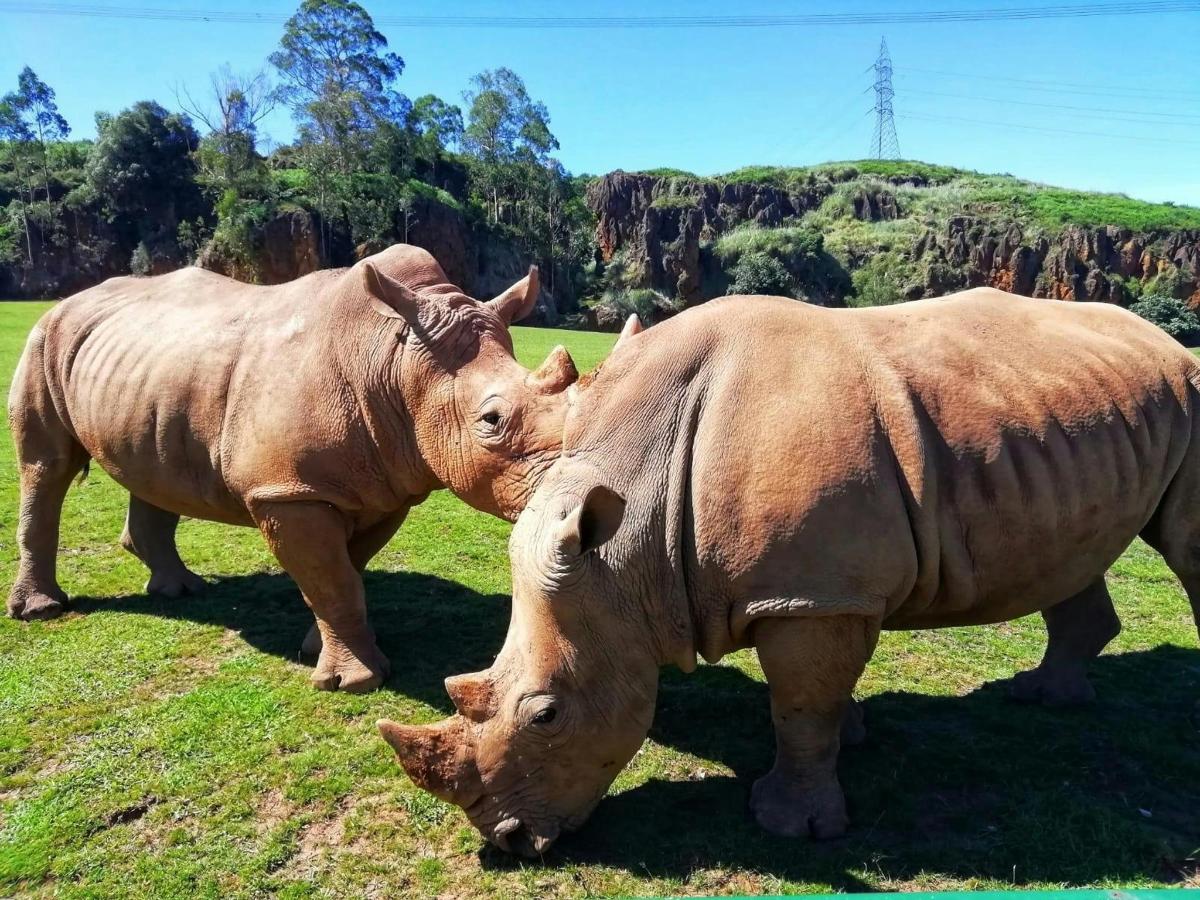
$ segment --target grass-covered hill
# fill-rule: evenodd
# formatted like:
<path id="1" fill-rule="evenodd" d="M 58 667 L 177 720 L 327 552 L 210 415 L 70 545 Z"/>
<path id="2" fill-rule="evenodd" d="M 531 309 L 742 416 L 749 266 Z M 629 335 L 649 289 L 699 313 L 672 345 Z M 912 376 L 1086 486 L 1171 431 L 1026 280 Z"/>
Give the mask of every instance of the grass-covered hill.
<path id="1" fill-rule="evenodd" d="M 754 166 L 711 178 L 671 169 L 609 173 L 589 186 L 589 203 L 597 218 L 597 243 L 607 268 L 601 274 L 597 319 L 604 325 L 631 310 L 653 318 L 723 293 L 748 292 L 784 293 L 825 304 L 875 305 L 942 294 L 969 286 L 990 285 L 1029 295 L 1130 304 L 1151 295 L 1200 305 L 1200 208 L 1146 202 L 1119 195 L 1076 191 L 922 162 L 868 160 L 797 168 Z"/>

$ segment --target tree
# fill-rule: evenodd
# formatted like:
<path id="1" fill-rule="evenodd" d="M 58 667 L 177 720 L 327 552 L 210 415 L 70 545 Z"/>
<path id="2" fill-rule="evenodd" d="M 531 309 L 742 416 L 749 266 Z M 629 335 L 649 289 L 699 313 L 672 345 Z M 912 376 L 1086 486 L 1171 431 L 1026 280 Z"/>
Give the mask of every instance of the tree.
<path id="1" fill-rule="evenodd" d="M 1190 345 L 1200 338 L 1200 317 L 1181 300 L 1167 296 L 1152 294 L 1142 298 L 1129 307 L 1131 311 L 1157 326 L 1179 341 Z"/>
<path id="2" fill-rule="evenodd" d="M 175 239 L 179 222 L 199 216 L 204 208 L 195 179 L 197 169 L 192 155 L 199 142 L 199 137 L 187 116 L 170 112 L 154 101 L 141 101 L 116 116 L 97 114 L 97 138 L 87 165 L 87 182 L 91 195 L 98 199 L 105 214 L 135 239 L 146 241 L 152 253 L 157 249 L 177 250 Z"/>
<path id="3" fill-rule="evenodd" d="M 457 106 L 446 102 L 434 95 L 428 94 L 418 98 L 413 102 L 409 117 L 410 128 L 421 137 L 427 138 L 439 149 L 449 149 L 461 142 L 463 135 L 463 121 L 461 109 Z"/>
<path id="4" fill-rule="evenodd" d="M 795 287 L 794 279 L 782 263 L 766 252 L 754 251 L 741 255 L 731 270 L 732 280 L 728 293 L 735 294 L 790 296 Z"/>
<path id="5" fill-rule="evenodd" d="M 431 179 L 437 183 L 438 161 L 445 151 L 461 143 L 463 136 L 463 121 L 461 109 L 457 106 L 446 102 L 434 95 L 428 94 L 415 99 L 408 117 L 408 129 L 414 136 L 415 155 L 428 165 Z"/>
<path id="6" fill-rule="evenodd" d="M 12 160 L 15 172 L 25 188 L 26 197 L 22 199 L 20 213 L 25 236 L 28 263 L 33 263 L 33 249 L 30 222 L 30 208 L 35 204 L 36 176 L 40 173 L 45 195 L 44 219 L 52 224 L 54 217 L 48 156 L 49 143 L 66 139 L 70 131 L 68 123 L 57 109 L 54 91 L 40 79 L 28 65 L 19 73 L 17 90 L 0 98 L 0 140 L 10 141 L 13 147 Z"/>
<path id="7" fill-rule="evenodd" d="M 403 121 L 407 112 L 407 100 L 390 86 L 403 73 L 404 61 L 396 53 L 384 52 L 388 40 L 376 30 L 367 10 L 352 0 L 305 0 L 286 24 L 280 48 L 268 58 L 283 81 L 278 95 L 291 105 L 304 143 L 328 145 L 334 149 L 332 159 L 339 174 L 351 174 L 367 148 L 369 134 L 380 121 Z"/>
<path id="8" fill-rule="evenodd" d="M 257 125 L 275 106 L 275 95 L 264 72 L 247 75 L 235 74 L 226 63 L 211 75 L 207 101 L 198 102 L 186 88 L 182 89 L 182 98 L 177 94 L 181 106 L 208 129 L 208 134 L 201 142 L 197 153 L 198 181 L 219 198 L 232 189 L 239 198 L 264 190 L 265 164 L 257 152 Z"/>
<path id="9" fill-rule="evenodd" d="M 463 96 L 468 106 L 467 122 L 462 141 L 466 151 L 474 159 L 476 179 L 485 196 L 490 197 L 490 214 L 493 222 L 499 221 L 501 214 L 500 199 L 503 192 L 514 196 L 528 195 L 528 176 L 534 168 L 546 166 L 551 152 L 560 146 L 549 128 L 549 114 L 544 104 L 531 99 L 521 77 L 507 67 L 482 72 L 472 78 L 471 87 Z"/>

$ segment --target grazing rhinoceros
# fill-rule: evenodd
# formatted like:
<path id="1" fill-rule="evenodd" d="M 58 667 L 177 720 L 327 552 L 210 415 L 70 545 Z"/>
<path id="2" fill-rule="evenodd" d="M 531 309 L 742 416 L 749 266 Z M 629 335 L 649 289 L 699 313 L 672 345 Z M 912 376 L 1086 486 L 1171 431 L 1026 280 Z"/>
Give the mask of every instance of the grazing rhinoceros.
<path id="1" fill-rule="evenodd" d="M 174 534 L 180 515 L 260 528 L 281 564 L 298 584 L 317 621 L 304 646 L 320 655 L 312 680 L 321 689 L 368 690 L 378 685 L 389 669 L 367 622 L 361 571 L 401 525 L 409 508 L 443 486 L 482 510 L 515 519 L 540 473 L 556 458 L 574 365 L 561 346 L 532 375 L 515 361 L 507 325 L 532 311 L 538 292 L 537 270 L 489 303 L 476 302 L 451 285 L 433 257 L 417 247 L 397 245 L 344 270 L 318 272 L 281 286 L 250 286 L 195 267 L 152 278 L 116 278 L 65 300 L 47 313 L 32 331 L 14 379 L 8 407 L 20 467 L 19 570 L 8 601 L 9 615 L 26 619 L 56 617 L 68 602 L 55 577 L 61 503 L 73 477 L 93 459 L 132 494 L 122 544 L 149 566 L 149 590 L 175 596 L 204 586 L 177 554 Z"/>
<path id="2" fill-rule="evenodd" d="M 776 766 L 755 784 L 750 805 L 762 826 L 776 834 L 827 837 L 843 833 L 848 819 L 836 772 L 840 722 L 881 630 L 994 623 L 1042 610 L 1050 637 L 1044 661 L 1020 681 L 1020 693 L 1054 703 L 1088 696 L 1085 667 L 1120 629 L 1103 574 L 1138 534 L 1163 554 L 1200 614 L 1200 370 L 1192 356 L 1161 331 L 1116 306 L 1039 301 L 979 288 L 945 299 L 863 310 L 828 310 L 776 298 L 735 298 L 706 304 L 619 344 L 590 385 L 580 386 L 565 426 L 562 457 L 544 477 L 511 536 L 514 607 L 507 639 L 492 669 L 446 680 L 459 715 L 432 726 L 379 725 L 415 783 L 463 807 L 476 826 L 499 847 L 541 853 L 560 832 L 579 826 L 644 739 L 652 720 L 659 667 L 670 662 L 691 671 L 697 652 L 711 662 L 738 648 L 755 646 L 769 685 L 777 746 Z"/>

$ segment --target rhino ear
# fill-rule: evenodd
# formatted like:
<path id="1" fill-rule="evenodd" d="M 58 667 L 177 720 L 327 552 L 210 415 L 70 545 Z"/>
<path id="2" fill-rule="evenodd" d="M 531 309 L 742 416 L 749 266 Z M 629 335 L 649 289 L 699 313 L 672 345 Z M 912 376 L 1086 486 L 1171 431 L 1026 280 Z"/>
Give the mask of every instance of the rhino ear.
<path id="1" fill-rule="evenodd" d="M 605 485 L 597 485 L 590 488 L 582 503 L 572 509 L 560 523 L 556 532 L 560 553 L 566 557 L 577 557 L 596 549 L 610 540 L 620 527 L 625 511 L 625 500 Z"/>
<path id="2" fill-rule="evenodd" d="M 485 305 L 494 310 L 501 320 L 507 325 L 527 317 L 534 309 L 539 293 L 539 268 L 535 265 L 530 267 L 528 275 Z"/>
<path id="3" fill-rule="evenodd" d="M 398 281 L 379 271 L 370 261 L 362 263 L 362 278 L 363 286 L 370 299 L 372 307 L 380 314 L 392 318 L 403 319 L 414 325 L 418 320 L 421 302 L 417 293 Z"/>

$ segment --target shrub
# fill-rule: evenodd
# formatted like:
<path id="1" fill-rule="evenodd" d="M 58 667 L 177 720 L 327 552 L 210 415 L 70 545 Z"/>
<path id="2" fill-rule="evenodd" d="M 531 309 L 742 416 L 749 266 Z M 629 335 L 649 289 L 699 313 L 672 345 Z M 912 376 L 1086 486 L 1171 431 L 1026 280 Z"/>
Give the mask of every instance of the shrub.
<path id="1" fill-rule="evenodd" d="M 799 290 L 817 302 L 837 301 L 851 290 L 851 281 L 844 268 L 825 248 L 823 235 L 817 230 L 804 226 L 788 226 L 768 229 L 753 225 L 744 225 L 720 236 L 712 250 L 734 283 L 738 280 L 737 271 L 740 261 L 745 257 L 753 254 L 770 258 L 786 272 L 790 280 L 790 287 L 782 292 L 794 296 Z M 765 273 L 764 264 L 760 261 L 753 264 L 759 274 Z M 762 280 L 756 276 L 756 284 Z"/>
<path id="2" fill-rule="evenodd" d="M 783 264 L 773 257 L 761 251 L 756 251 L 742 255 L 730 271 L 732 278 L 727 294 L 760 294 L 782 296 L 790 296 L 795 288 L 795 281 Z"/>
<path id="3" fill-rule="evenodd" d="M 656 291 L 646 288 L 634 288 L 626 290 L 608 290 L 602 296 L 599 305 L 608 308 L 616 319 L 622 321 L 635 312 L 644 324 L 659 320 L 664 311 L 674 311 L 674 307 L 670 300 Z"/>
<path id="4" fill-rule="evenodd" d="M 149 251 L 145 241 L 138 243 L 131 256 L 130 265 L 130 270 L 132 274 L 140 276 L 146 276 L 150 274 L 152 269 L 152 263 Z"/>
<path id="5" fill-rule="evenodd" d="M 852 273 L 854 296 L 848 301 L 851 306 L 857 307 L 891 305 L 906 300 L 909 291 L 916 285 L 917 279 L 916 267 L 906 255 L 895 251 L 879 253 L 867 259 L 863 266 Z"/>
<path id="6" fill-rule="evenodd" d="M 1200 339 L 1200 316 L 1186 306 L 1184 302 L 1176 298 L 1160 295 L 1147 295 L 1131 305 L 1130 310 L 1146 320 L 1158 326 L 1168 334 L 1182 342 L 1191 344 Z"/>

